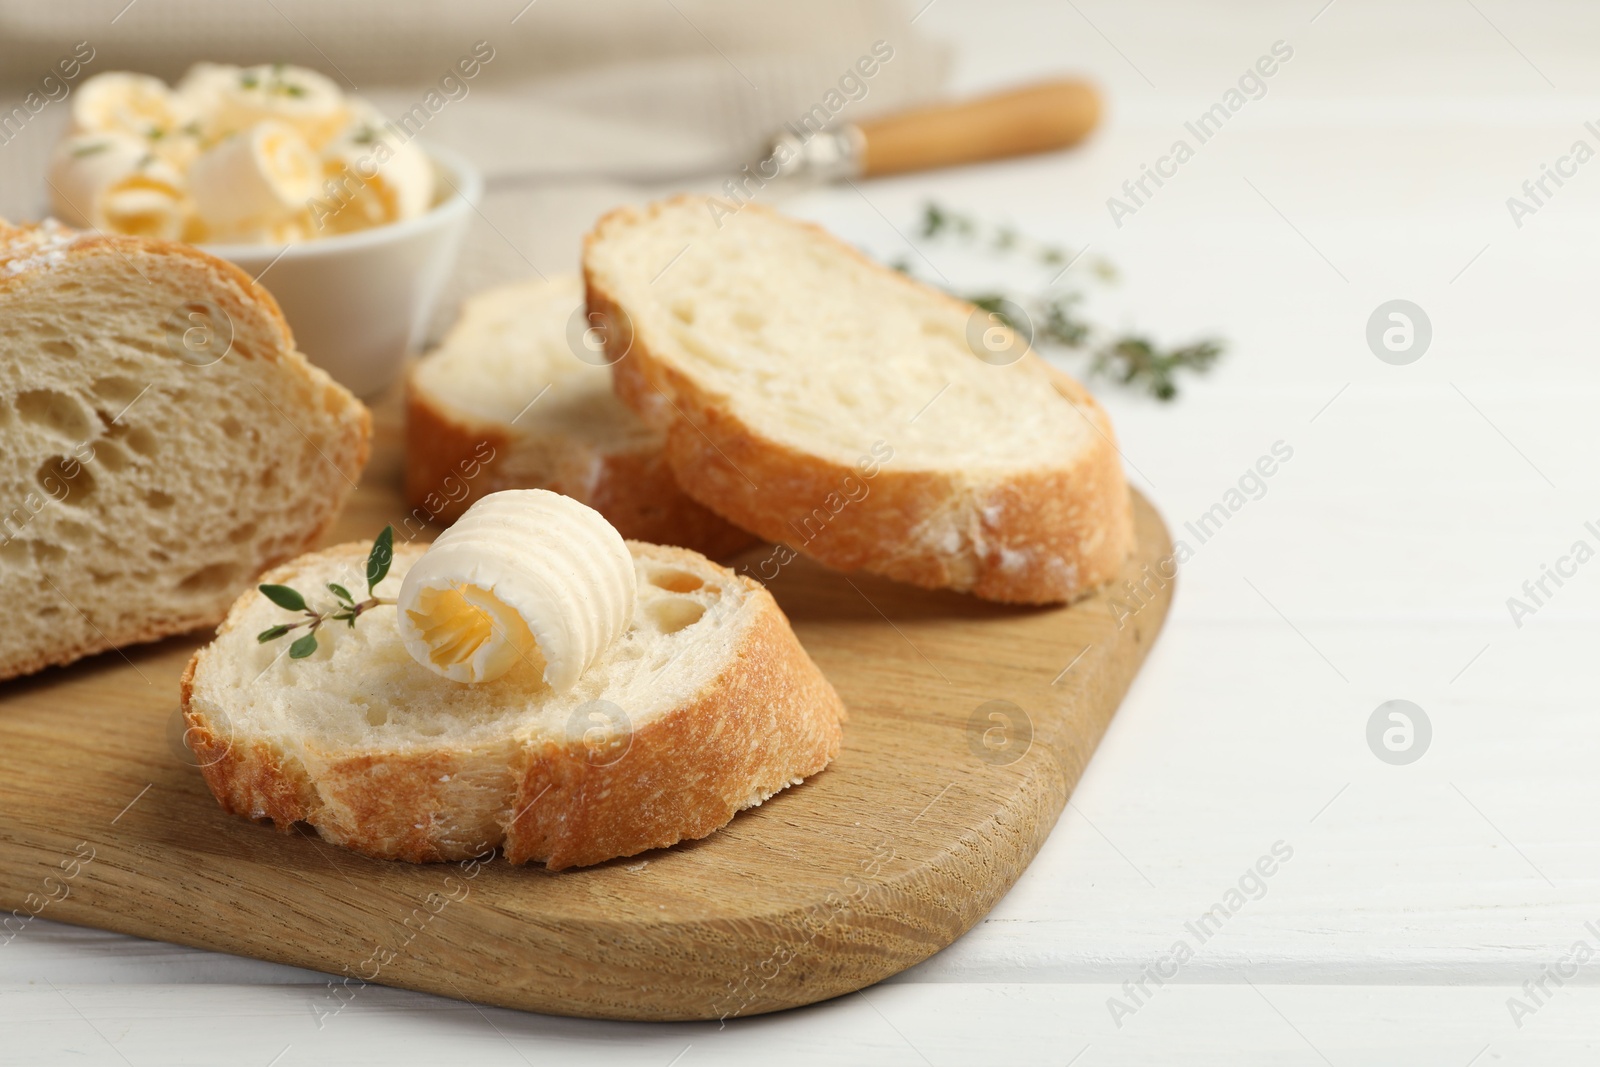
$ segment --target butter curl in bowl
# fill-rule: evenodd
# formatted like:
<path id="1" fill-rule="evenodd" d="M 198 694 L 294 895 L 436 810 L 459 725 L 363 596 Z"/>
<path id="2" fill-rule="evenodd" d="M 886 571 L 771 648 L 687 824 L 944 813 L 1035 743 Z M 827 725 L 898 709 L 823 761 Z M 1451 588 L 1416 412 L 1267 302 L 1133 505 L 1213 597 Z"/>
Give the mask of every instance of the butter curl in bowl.
<path id="1" fill-rule="evenodd" d="M 405 129 L 390 122 L 364 98 L 346 95 L 333 80 L 313 70 L 279 64 L 245 67 L 201 63 L 172 88 L 151 75 L 107 72 L 86 80 L 72 97 L 70 129 L 52 157 L 49 180 L 54 214 L 71 224 L 119 233 L 214 244 L 283 244 L 323 238 L 422 216 L 435 202 L 438 181 L 426 155 Z"/>
<path id="2" fill-rule="evenodd" d="M 109 72 L 84 81 L 71 96 L 71 126 L 52 156 L 48 180 L 56 216 L 75 225 L 107 232 L 195 243 L 242 268 L 275 296 L 302 352 L 360 397 L 373 396 L 397 378 L 405 357 L 421 341 L 444 280 L 452 270 L 483 185 L 471 162 L 415 137 L 442 97 L 423 86 L 418 103 L 396 123 L 319 72 L 280 64 L 246 67 L 200 63 L 172 87 L 151 75 Z M 482 41 L 449 71 L 453 84 L 474 76 L 494 55 Z M 172 309 L 179 328 L 196 309 Z"/>

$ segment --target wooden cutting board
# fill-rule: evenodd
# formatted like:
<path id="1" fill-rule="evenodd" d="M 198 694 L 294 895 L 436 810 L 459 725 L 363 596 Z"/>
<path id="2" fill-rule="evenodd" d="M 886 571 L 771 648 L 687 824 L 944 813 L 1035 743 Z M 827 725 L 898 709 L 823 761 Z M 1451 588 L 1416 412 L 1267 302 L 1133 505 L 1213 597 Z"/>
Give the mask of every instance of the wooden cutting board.
<path id="1" fill-rule="evenodd" d="M 367 859 L 323 842 L 310 832 L 286 834 L 221 813 L 182 743 L 178 675 L 205 634 L 167 640 L 0 686 L 0 942 L 26 934 L 32 915 L 313 968 L 333 975 L 315 1010 L 330 1019 L 373 982 L 510 1007 L 577 1016 L 657 1020 L 734 1017 L 801 1005 L 857 990 L 941 950 L 985 915 L 1015 881 L 1048 834 L 1165 618 L 1172 587 L 1140 574 L 1172 552 L 1168 532 L 1148 502 L 1136 498 L 1139 550 L 1126 575 L 1147 590 L 1117 610 L 1106 593 L 1066 609 L 1017 609 L 863 576 L 845 577 L 797 560 L 770 585 L 802 641 L 851 709 L 842 753 L 829 770 L 748 813 L 705 840 L 559 875 L 497 861 L 421 866 Z M 366 539 L 401 515 L 398 407 L 392 398 L 377 407 L 379 442 L 362 486 L 331 540 Z"/>

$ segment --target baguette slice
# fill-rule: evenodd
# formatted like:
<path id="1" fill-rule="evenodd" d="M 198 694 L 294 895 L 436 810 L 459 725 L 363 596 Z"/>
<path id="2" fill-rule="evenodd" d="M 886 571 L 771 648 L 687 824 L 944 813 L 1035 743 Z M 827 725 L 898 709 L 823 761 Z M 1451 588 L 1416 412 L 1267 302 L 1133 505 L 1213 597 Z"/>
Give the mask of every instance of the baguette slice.
<path id="1" fill-rule="evenodd" d="M 365 407 L 297 352 L 274 299 L 238 268 L 188 246 L 153 240 L 80 234 L 51 223 L 19 229 L 0 222 L 0 596 L 11 616 L 0 632 L 0 679 L 17 676 L 107 649 L 216 625 L 240 586 L 271 565 L 301 553 L 321 536 L 351 492 L 368 456 L 371 423 Z"/>
<path id="2" fill-rule="evenodd" d="M 763 587 L 686 550 L 631 542 L 640 589 L 632 626 L 569 692 L 555 693 L 541 680 L 541 663 L 521 663 L 495 681 L 470 686 L 449 681 L 415 662 L 402 645 L 392 606 L 373 609 L 350 628 L 326 629 L 313 656 L 289 660 L 284 640 L 259 645 L 255 635 L 287 617 L 253 590 L 238 599 L 214 641 L 192 658 L 181 685 L 188 741 L 224 810 L 273 820 L 282 831 L 303 820 L 328 840 L 374 857 L 424 862 L 462 859 L 498 846 L 514 864 L 541 859 L 552 869 L 591 864 L 708 835 L 745 809 L 823 769 L 839 750 L 844 709 L 837 695 L 796 640 L 783 613 Z M 332 581 L 360 589 L 368 545 L 346 544 L 300 558 L 267 578 L 305 591 Z M 402 544 L 377 594 L 392 597 L 423 548 Z"/>
<path id="3" fill-rule="evenodd" d="M 588 307 L 617 323 L 606 340 L 621 357 L 613 369 L 617 394 L 647 422 L 667 434 L 667 460 L 684 491 L 731 522 L 839 569 L 871 571 L 921 586 L 953 589 L 1004 602 L 1045 603 L 1072 600 L 1113 577 L 1133 547 L 1131 503 L 1108 418 L 1083 387 L 1029 351 L 1003 366 L 978 358 L 974 340 L 989 332 L 1003 350 L 1022 351 L 1013 335 L 973 307 L 872 262 L 818 228 L 756 206 L 683 197 L 608 214 L 586 238 L 584 254 Z"/>
<path id="4" fill-rule="evenodd" d="M 757 540 L 689 498 L 677 486 L 663 456 L 663 435 L 649 428 L 615 397 L 606 365 L 577 358 L 568 333 L 584 327 L 582 285 L 574 275 L 543 280 L 532 279 L 485 291 L 465 303 L 459 322 L 435 351 L 416 363 L 408 377 L 405 486 L 409 504 L 437 522 L 452 523 L 479 497 L 504 489 L 541 488 L 571 496 L 601 512 L 626 538 L 689 547 L 713 557 L 725 557 Z"/>

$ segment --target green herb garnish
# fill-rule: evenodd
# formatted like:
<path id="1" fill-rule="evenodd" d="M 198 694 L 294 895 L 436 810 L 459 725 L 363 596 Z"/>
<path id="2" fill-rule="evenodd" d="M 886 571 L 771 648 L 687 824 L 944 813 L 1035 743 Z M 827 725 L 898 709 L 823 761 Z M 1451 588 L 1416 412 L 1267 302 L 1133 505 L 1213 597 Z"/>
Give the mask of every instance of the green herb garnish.
<path id="1" fill-rule="evenodd" d="M 1223 351 L 1220 341 L 1208 340 L 1167 350 L 1158 349 L 1147 337 L 1127 335 L 1096 351 L 1091 368 L 1095 374 L 1113 377 L 1124 384 L 1144 382 L 1149 392 L 1159 400 L 1167 401 L 1176 397 L 1178 388 L 1173 375 L 1182 368 L 1205 374 Z"/>
<path id="2" fill-rule="evenodd" d="M 393 527 L 389 524 L 375 540 L 366 562 L 367 598 L 358 602 L 342 584 L 328 583 L 326 587 L 337 600 L 336 606 L 325 611 L 312 611 L 302 593 L 286 585 L 264 584 L 258 586 L 259 591 L 274 604 L 286 610 L 302 613 L 306 618 L 298 622 L 275 625 L 258 634 L 257 641 L 263 643 L 279 639 L 302 627 L 308 629 L 290 645 L 289 656 L 292 660 L 309 657 L 318 647 L 316 631 L 325 622 L 345 621 L 350 628 L 354 628 L 356 618 L 367 610 L 385 604 L 392 605 L 396 600 L 377 597 L 373 591 L 388 573 L 393 559 Z"/>
<path id="3" fill-rule="evenodd" d="M 243 72 L 240 76 L 240 84 L 242 88 L 249 90 L 260 88 L 267 94 L 276 94 L 296 98 L 305 96 L 308 92 L 303 86 L 290 82 L 285 77 L 286 63 L 278 62 L 270 65 L 270 76 L 265 83 L 252 71 Z"/>
<path id="4" fill-rule="evenodd" d="M 991 291 L 955 294 L 994 315 L 1026 335 L 1036 344 L 1083 351 L 1090 356 L 1089 373 L 1143 389 L 1161 402 L 1177 397 L 1179 372 L 1207 373 L 1225 350 L 1221 340 L 1208 339 L 1164 350 L 1148 337 L 1136 333 L 1108 334 L 1078 315 L 1083 292 L 1058 285 L 1063 272 L 1076 258 L 1061 246 L 1035 241 L 1009 226 L 987 227 L 975 219 L 930 202 L 925 205 L 919 233 L 926 239 L 953 239 L 985 248 L 1000 256 L 1025 256 L 1055 275 L 1041 292 L 1014 294 Z M 1090 273 L 1103 282 L 1115 281 L 1116 270 L 1102 258 L 1089 262 Z M 1006 306 L 1022 308 L 1030 322 L 1013 322 Z M 913 263 L 903 258 L 891 265 L 904 273 L 913 273 Z"/>

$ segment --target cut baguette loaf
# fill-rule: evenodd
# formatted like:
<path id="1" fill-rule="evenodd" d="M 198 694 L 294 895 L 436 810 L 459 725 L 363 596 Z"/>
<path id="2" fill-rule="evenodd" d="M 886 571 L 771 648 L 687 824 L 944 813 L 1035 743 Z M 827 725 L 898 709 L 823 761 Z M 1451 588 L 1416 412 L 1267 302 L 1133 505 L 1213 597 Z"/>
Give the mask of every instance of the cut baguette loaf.
<path id="1" fill-rule="evenodd" d="M 1018 353 L 1016 337 L 967 304 L 870 261 L 821 230 L 757 206 L 682 197 L 641 208 L 623 208 L 603 217 L 584 242 L 588 308 L 615 320 L 607 339 L 617 392 L 645 421 L 666 433 L 667 460 L 683 490 L 733 523 L 843 570 L 868 570 L 921 586 L 959 590 L 1000 601 L 1043 603 L 1071 600 L 1115 576 L 1133 546 L 1131 504 L 1108 418 L 1083 387 L 1029 351 L 1004 366 L 977 358 L 974 337 Z"/>
<path id="2" fill-rule="evenodd" d="M 18 229 L 0 222 L 0 542 L 0 599 L 9 605 L 10 623 L 0 631 L 0 679 L 109 649 L 217 624 L 242 582 L 308 548 L 326 529 L 353 488 L 369 453 L 370 419 L 362 404 L 299 354 L 274 300 L 238 268 L 188 246 L 133 238 L 82 235 L 53 224 Z"/>
<path id="3" fill-rule="evenodd" d="M 413 366 L 407 385 L 405 488 L 409 504 L 441 523 L 452 523 L 477 498 L 503 489 L 542 488 L 568 495 L 600 511 L 626 538 L 688 547 L 714 557 L 726 556 L 756 541 L 685 495 L 677 486 L 662 454 L 663 436 L 648 427 L 615 397 L 608 367 L 576 357 L 568 333 L 584 325 L 582 285 L 571 275 L 515 283 L 484 292 L 466 302 L 459 321 L 438 348 Z"/>
<path id="4" fill-rule="evenodd" d="M 631 628 L 567 692 L 555 693 L 542 680 L 539 663 L 525 661 L 494 681 L 473 685 L 452 682 L 415 662 L 401 643 L 392 606 L 372 609 L 351 629 L 332 627 L 308 659 L 290 660 L 284 640 L 260 645 L 255 636 L 287 615 L 253 590 L 235 604 L 214 642 L 194 655 L 181 684 L 188 739 L 222 808 L 237 815 L 272 819 L 282 831 L 303 820 L 328 840 L 371 856 L 418 862 L 456 860 L 499 846 L 513 863 L 542 859 L 551 869 L 590 864 L 709 835 L 742 810 L 823 769 L 839 750 L 844 706 L 792 634 L 787 619 L 764 588 L 687 550 L 632 542 L 639 590 Z M 360 589 L 368 545 L 346 544 L 300 558 L 267 578 L 308 591 L 334 581 Z M 376 592 L 392 598 L 422 548 L 398 546 L 392 569 Z"/>

